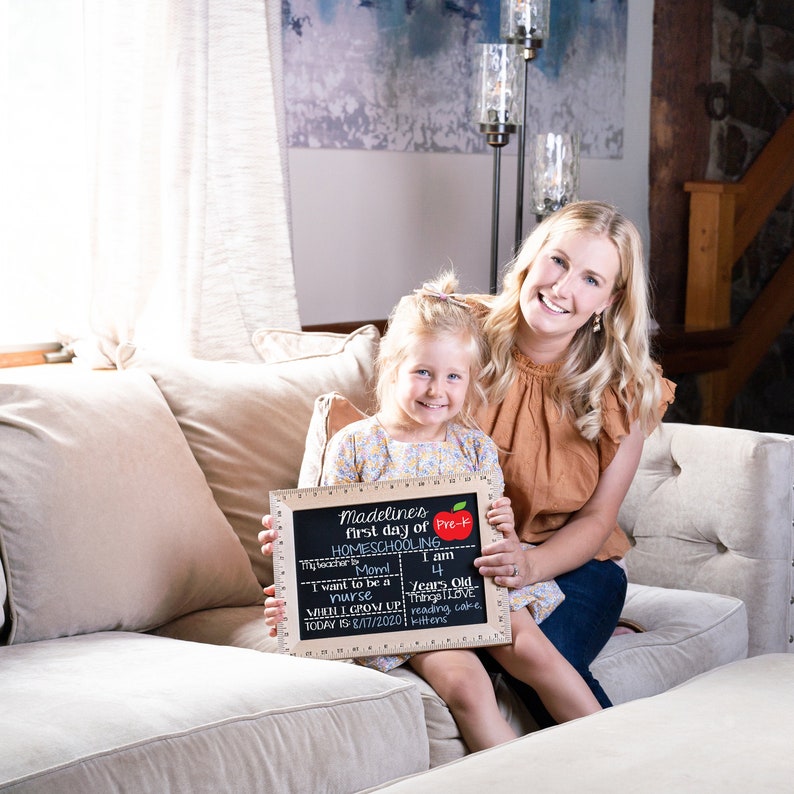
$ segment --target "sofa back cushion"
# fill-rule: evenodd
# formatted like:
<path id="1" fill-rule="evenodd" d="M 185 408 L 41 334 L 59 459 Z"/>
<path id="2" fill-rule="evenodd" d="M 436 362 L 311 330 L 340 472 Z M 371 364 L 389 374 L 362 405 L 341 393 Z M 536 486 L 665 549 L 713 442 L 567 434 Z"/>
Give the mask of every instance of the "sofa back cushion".
<path id="1" fill-rule="evenodd" d="M 365 326 L 349 335 L 262 331 L 255 336 L 259 351 L 271 357 L 272 363 L 253 364 L 196 360 L 183 357 L 169 357 L 126 344 L 116 353 L 119 366 L 144 369 L 154 378 L 181 428 L 217 502 L 241 540 L 258 579 L 263 586 L 273 582 L 272 560 L 263 558 L 257 538 L 263 514 L 269 511 L 269 491 L 296 487 L 315 400 L 322 393 L 339 390 L 364 411 L 370 407 L 372 377 L 379 336 L 376 326 Z"/>
<path id="2" fill-rule="evenodd" d="M 794 546 L 794 437 L 701 425 L 662 423 L 645 443 L 640 466 L 620 510 L 619 521 L 633 545 L 626 558 L 629 580 L 638 584 L 720 593 L 741 599 L 747 607 L 750 655 L 794 650 L 794 622 L 792 550 Z"/>
<path id="3" fill-rule="evenodd" d="M 0 371 L 0 549 L 7 576 L 11 644 L 103 630 L 148 630 L 194 610 L 256 603 L 263 596 L 242 547 L 216 503 L 168 406 L 151 378 L 143 372 L 88 371 L 74 365 L 48 365 Z"/>

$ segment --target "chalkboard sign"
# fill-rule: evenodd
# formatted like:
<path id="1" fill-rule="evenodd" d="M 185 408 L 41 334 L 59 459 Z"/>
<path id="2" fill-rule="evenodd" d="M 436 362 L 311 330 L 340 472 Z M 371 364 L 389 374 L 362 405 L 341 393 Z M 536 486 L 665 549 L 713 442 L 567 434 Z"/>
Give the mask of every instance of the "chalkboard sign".
<path id="1" fill-rule="evenodd" d="M 286 618 L 278 627 L 279 651 L 295 655 L 331 659 L 409 653 L 443 649 L 508 644 L 511 640 L 507 591 L 479 573 L 473 564 L 484 544 L 500 539 L 502 534 L 489 525 L 484 515 L 495 496 L 490 476 L 485 472 L 464 475 L 357 483 L 271 492 L 271 511 L 278 534 L 273 557 L 277 597 L 286 599 Z"/>

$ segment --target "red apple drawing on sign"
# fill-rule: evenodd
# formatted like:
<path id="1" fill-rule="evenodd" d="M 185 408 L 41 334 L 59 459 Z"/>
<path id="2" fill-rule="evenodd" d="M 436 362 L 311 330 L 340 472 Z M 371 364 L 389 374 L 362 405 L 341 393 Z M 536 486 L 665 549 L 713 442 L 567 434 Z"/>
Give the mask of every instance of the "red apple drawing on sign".
<path id="1" fill-rule="evenodd" d="M 470 534 L 473 528 L 473 518 L 471 513 L 465 509 L 466 501 L 455 503 L 451 511 L 442 511 L 435 515 L 433 522 L 434 531 L 442 540 L 449 541 L 466 539 Z"/>

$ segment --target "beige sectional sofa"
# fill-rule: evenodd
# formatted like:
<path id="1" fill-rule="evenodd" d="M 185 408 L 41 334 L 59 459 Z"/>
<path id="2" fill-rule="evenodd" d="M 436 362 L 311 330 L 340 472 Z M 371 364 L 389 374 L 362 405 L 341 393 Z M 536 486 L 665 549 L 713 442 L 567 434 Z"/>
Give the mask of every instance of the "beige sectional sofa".
<path id="1" fill-rule="evenodd" d="M 297 485 L 316 396 L 337 390 L 366 411 L 378 330 L 369 325 L 348 336 L 264 330 L 255 337 L 263 363 L 212 362 L 169 357 L 126 345 L 118 350 L 118 370 L 96 371 L 72 364 L 0 370 L 0 599 L 3 603 L 0 654 L 0 790 L 19 791 L 357 791 L 460 758 L 467 753 L 451 714 L 429 687 L 407 668 L 387 675 L 342 661 L 319 661 L 280 655 L 262 623 L 262 586 L 272 581 L 272 566 L 259 552 L 256 536 L 270 491 Z M 648 630 L 611 639 L 593 669 L 616 704 L 658 694 L 710 669 L 753 655 L 791 651 L 792 544 L 794 441 L 786 437 L 668 423 L 652 435 L 620 518 L 634 545 L 628 557 L 630 589 L 624 614 Z M 498 678 L 494 683 L 503 708 L 521 732 L 532 730 L 531 718 Z"/>

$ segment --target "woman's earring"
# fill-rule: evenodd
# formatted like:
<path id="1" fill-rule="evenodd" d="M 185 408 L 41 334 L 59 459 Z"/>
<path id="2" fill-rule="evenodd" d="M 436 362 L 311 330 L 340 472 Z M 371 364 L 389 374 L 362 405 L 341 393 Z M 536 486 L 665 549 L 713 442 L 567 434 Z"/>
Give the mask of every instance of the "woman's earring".
<path id="1" fill-rule="evenodd" d="M 601 317 L 602 317 L 601 313 L 596 313 L 593 318 L 592 329 L 593 333 L 596 334 L 600 332 L 602 328 L 601 321 Z"/>

